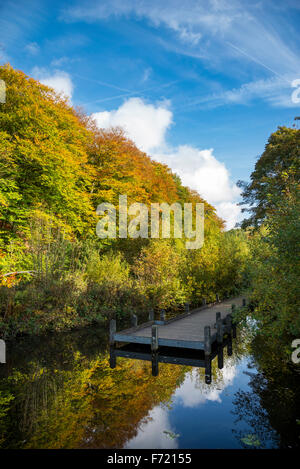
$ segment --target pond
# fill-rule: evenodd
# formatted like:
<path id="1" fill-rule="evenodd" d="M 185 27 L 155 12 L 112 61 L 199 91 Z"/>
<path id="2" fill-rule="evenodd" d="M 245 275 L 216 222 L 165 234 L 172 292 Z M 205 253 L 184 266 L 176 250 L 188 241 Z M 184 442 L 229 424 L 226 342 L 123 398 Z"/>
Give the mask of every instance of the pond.
<path id="1" fill-rule="evenodd" d="M 206 384 L 204 368 L 178 364 L 160 363 L 158 376 L 152 376 L 151 361 L 118 357 L 116 367 L 110 368 L 107 331 L 99 327 L 90 327 L 82 330 L 43 337 L 23 338 L 7 343 L 7 363 L 0 366 L 0 448 L 179 448 L 294 448 L 300 446 L 300 401 L 299 370 L 293 368 L 282 359 L 274 343 L 268 344 L 253 338 L 247 329 L 238 330 L 236 339 L 232 340 L 232 355 L 225 346 L 223 369 L 218 369 L 218 356 L 213 359 L 211 365 L 211 384 Z"/>

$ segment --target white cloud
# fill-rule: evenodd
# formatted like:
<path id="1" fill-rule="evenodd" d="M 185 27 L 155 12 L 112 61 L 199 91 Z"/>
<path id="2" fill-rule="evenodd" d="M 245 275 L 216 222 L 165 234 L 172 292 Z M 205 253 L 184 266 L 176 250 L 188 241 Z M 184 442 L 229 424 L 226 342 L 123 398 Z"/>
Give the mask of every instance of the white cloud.
<path id="1" fill-rule="evenodd" d="M 203 198 L 216 207 L 218 215 L 226 221 L 226 227 L 231 230 L 239 220 L 240 208 L 235 204 L 240 192 L 236 185 L 231 182 L 229 172 L 224 163 L 220 162 L 213 154 L 213 149 L 200 149 L 187 145 L 183 145 L 173 148 L 166 143 L 166 133 L 172 122 L 173 114 L 168 108 L 169 103 L 160 103 L 156 105 L 145 103 L 141 98 L 131 98 L 126 101 L 116 110 L 100 112 L 93 114 L 98 126 L 106 129 L 115 126 L 123 127 L 127 134 L 136 144 L 142 150 L 148 153 L 156 160 L 166 164 L 181 177 L 183 184 L 198 191 Z"/>
<path id="2" fill-rule="evenodd" d="M 37 55 L 40 49 L 38 44 L 35 42 L 31 42 L 33 43 L 30 43 L 25 46 L 25 50 L 31 54 L 32 55 Z"/>
<path id="3" fill-rule="evenodd" d="M 42 83 L 47 86 L 52 87 L 57 93 L 62 93 L 71 100 L 73 92 L 74 86 L 72 80 L 70 76 L 67 72 L 56 70 L 52 73 L 43 68 L 35 67 L 32 72 L 32 75 L 38 79 Z"/>
<path id="4" fill-rule="evenodd" d="M 213 154 L 213 149 L 200 150 L 194 147 L 187 145 L 183 145 L 168 153 L 153 153 L 154 158 L 167 164 L 181 177 L 183 184 L 197 191 L 203 198 L 216 207 L 218 215 L 226 221 L 226 226 L 229 230 L 234 227 L 239 218 L 241 210 L 235 203 L 240 195 L 240 191 L 237 186 L 230 181 L 230 174 L 224 163 L 220 162 Z"/>
<path id="5" fill-rule="evenodd" d="M 169 432 L 176 433 L 171 427 L 168 417 L 168 409 L 158 406 L 151 410 L 148 416 L 140 425 L 137 435 L 126 443 L 125 449 L 145 449 L 149 448 L 164 449 L 176 449 L 178 446 L 177 439 L 168 437 L 165 431 Z"/>
<path id="6" fill-rule="evenodd" d="M 208 95 L 202 98 L 195 98 L 181 108 L 186 108 L 195 105 L 206 108 L 213 108 L 228 104 L 247 104 L 257 99 L 261 99 L 276 107 L 294 107 L 298 104 L 292 101 L 292 84 L 294 76 L 286 76 L 284 77 L 274 77 L 267 79 L 258 80 L 246 83 L 237 88 L 232 89 L 221 92 Z"/>
<path id="7" fill-rule="evenodd" d="M 194 368 L 191 373 L 187 374 L 183 383 L 179 389 L 177 389 L 173 398 L 175 405 L 179 401 L 183 407 L 194 408 L 208 401 L 222 402 L 222 394 L 226 387 L 230 386 L 232 384 L 237 372 L 236 367 L 230 362 L 224 365 L 223 369 L 219 371 L 221 380 L 218 383 L 218 387 L 211 385 L 204 384 L 204 378 L 202 375 L 198 376 L 198 370 Z M 203 381 L 200 382 L 201 388 L 199 390 L 199 379 Z"/>
<path id="8" fill-rule="evenodd" d="M 145 103 L 142 99 L 134 97 L 129 99 L 122 104 L 117 110 L 100 112 L 94 113 L 93 116 L 100 128 L 108 128 L 114 126 L 119 126 L 123 128 L 128 135 L 142 151 L 148 152 L 152 149 L 164 146 L 164 140 L 166 131 L 172 123 L 172 113 L 168 108 L 168 102 L 160 103 L 156 105 Z"/>
<path id="9" fill-rule="evenodd" d="M 142 80 L 143 83 L 147 81 L 148 81 L 149 78 L 152 72 L 152 68 L 150 67 L 148 67 L 144 70 Z"/>

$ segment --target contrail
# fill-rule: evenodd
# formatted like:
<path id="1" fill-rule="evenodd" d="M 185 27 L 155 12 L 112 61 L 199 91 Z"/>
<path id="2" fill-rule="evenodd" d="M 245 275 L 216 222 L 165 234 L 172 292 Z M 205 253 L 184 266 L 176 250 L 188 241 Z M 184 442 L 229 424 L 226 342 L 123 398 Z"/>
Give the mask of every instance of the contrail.
<path id="1" fill-rule="evenodd" d="M 152 91 L 167 87 L 179 82 L 181 80 L 176 80 L 157 86 L 148 88 L 141 90 L 137 90 L 129 91 L 126 93 L 119 95 L 117 95 L 110 97 L 94 100 L 91 102 L 87 102 L 82 104 L 82 106 L 84 106 L 95 103 L 99 103 L 130 96 L 135 95 L 141 95 L 149 91 Z M 91 80 L 94 81 L 96 80 Z"/>
<path id="2" fill-rule="evenodd" d="M 253 61 L 270 71 L 277 76 L 290 84 L 290 81 L 288 80 L 284 77 L 279 74 L 274 70 L 260 61 L 249 54 L 233 44 L 231 42 L 227 41 L 226 41 L 230 46 L 238 51 L 249 58 Z"/>

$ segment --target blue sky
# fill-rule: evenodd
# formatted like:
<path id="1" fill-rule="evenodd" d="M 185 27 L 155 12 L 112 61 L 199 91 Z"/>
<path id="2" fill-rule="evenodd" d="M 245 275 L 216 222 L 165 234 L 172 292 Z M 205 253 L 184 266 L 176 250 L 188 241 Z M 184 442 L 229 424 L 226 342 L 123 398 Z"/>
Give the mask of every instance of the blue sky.
<path id="1" fill-rule="evenodd" d="M 226 219 L 229 229 L 241 216 L 236 203 L 239 199 L 239 192 L 235 184 L 238 179 L 248 179 L 257 158 L 262 152 L 268 137 L 279 125 L 291 126 L 295 116 L 299 115 L 300 65 L 298 31 L 300 22 L 300 3 L 295 0 L 276 1 L 194 0 L 143 0 L 102 0 L 86 1 L 0 0 L 0 59 L 68 95 L 72 104 L 82 106 L 88 114 L 93 114 L 99 126 L 121 125 L 140 148 L 157 160 L 165 162 L 180 175 L 184 183 L 195 189 L 217 208 L 219 214 Z"/>

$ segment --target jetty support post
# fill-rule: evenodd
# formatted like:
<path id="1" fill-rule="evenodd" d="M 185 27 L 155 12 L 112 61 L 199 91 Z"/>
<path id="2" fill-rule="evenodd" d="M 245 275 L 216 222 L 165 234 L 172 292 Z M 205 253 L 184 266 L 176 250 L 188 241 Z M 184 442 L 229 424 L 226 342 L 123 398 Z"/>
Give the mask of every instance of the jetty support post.
<path id="1" fill-rule="evenodd" d="M 137 320 L 137 316 L 134 314 L 133 314 L 131 319 L 132 323 L 132 327 L 137 327 L 138 322 Z"/>
<path id="2" fill-rule="evenodd" d="M 211 354 L 211 330 L 210 326 L 205 326 L 204 329 L 204 348 L 205 354 L 206 356 Z"/>
<path id="3" fill-rule="evenodd" d="M 219 303 L 220 302 L 219 295 L 220 294 L 216 294 L 216 302 Z"/>
<path id="4" fill-rule="evenodd" d="M 204 297 L 202 300 L 202 306 L 205 306 L 206 304 L 206 300 Z"/>
<path id="5" fill-rule="evenodd" d="M 154 311 L 155 310 L 151 309 L 149 311 L 149 317 L 148 315 L 149 321 L 154 321 Z"/>
<path id="6" fill-rule="evenodd" d="M 154 376 L 158 376 L 159 371 L 158 366 L 158 326 L 156 325 L 152 325 L 151 345 L 152 359 L 152 375 Z"/>
<path id="7" fill-rule="evenodd" d="M 185 304 L 185 312 L 188 313 L 189 311 L 189 304 L 187 301 Z"/>
<path id="8" fill-rule="evenodd" d="M 165 320 L 165 311 L 163 308 L 160 312 L 160 320 L 164 322 Z"/>
<path id="9" fill-rule="evenodd" d="M 158 350 L 158 326 L 156 325 L 152 325 L 151 343 L 151 352 L 157 352 Z"/>

